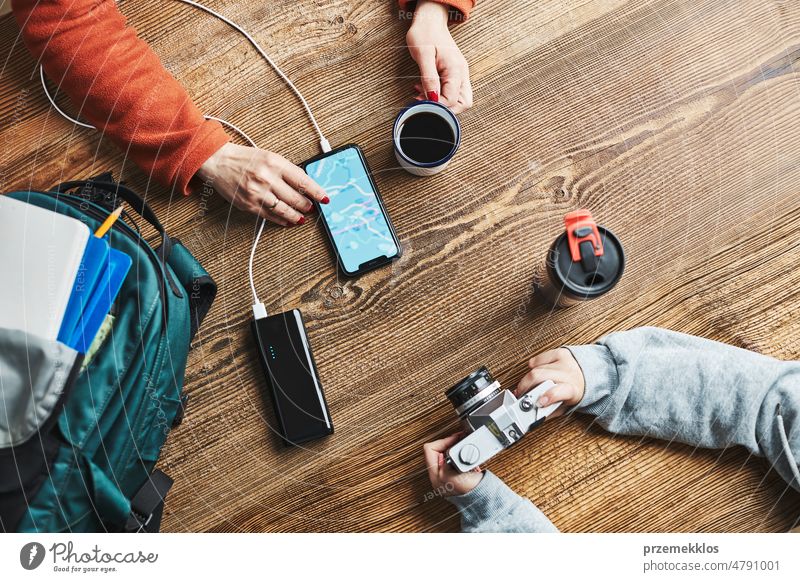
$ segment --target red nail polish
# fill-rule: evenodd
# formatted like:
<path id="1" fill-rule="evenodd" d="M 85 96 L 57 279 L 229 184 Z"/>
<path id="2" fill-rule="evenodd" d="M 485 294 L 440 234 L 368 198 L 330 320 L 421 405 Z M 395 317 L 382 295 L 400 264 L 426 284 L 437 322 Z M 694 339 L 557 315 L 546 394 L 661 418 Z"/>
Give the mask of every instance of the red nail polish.
<path id="1" fill-rule="evenodd" d="M 330 200 L 328 196 L 325 196 L 321 199 L 321 203 L 326 204 L 327 204 L 331 201 Z"/>
<path id="2" fill-rule="evenodd" d="M 438 93 L 435 91 L 429 91 L 427 94 L 427 99 L 431 101 L 438 102 L 439 98 Z"/>
<path id="3" fill-rule="evenodd" d="M 299 220 L 296 223 L 296 225 L 301 225 L 305 223 L 305 217 L 303 216 L 301 216 Z"/>

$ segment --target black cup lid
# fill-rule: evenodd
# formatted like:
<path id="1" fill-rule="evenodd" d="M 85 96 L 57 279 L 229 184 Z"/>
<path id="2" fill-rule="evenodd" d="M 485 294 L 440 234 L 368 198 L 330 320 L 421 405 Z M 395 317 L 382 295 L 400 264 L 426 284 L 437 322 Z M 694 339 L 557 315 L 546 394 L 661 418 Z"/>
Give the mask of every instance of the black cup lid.
<path id="1" fill-rule="evenodd" d="M 566 232 L 562 233 L 553 245 L 551 263 L 555 275 L 562 283 L 564 287 L 574 294 L 591 298 L 599 296 L 607 292 L 616 285 L 623 273 L 625 262 L 624 250 L 618 238 L 607 228 L 597 226 L 603 245 L 603 255 L 598 257 L 594 255 L 590 242 L 581 243 L 582 260 L 573 261 L 570 251 L 568 237 Z"/>

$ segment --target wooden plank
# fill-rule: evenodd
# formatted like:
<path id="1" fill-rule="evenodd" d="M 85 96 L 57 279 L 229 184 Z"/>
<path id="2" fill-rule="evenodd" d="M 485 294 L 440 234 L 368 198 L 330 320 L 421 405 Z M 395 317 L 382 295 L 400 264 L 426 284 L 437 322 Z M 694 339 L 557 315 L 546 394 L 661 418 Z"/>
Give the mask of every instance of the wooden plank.
<path id="1" fill-rule="evenodd" d="M 795 268 L 800 252 L 800 151 L 795 120 L 800 112 L 800 6 L 784 2 L 704 0 L 485 2 L 453 33 L 471 63 L 477 107 L 461 116 L 466 140 L 450 168 L 438 176 L 416 180 L 395 167 L 389 138 L 392 119 L 407 100 L 415 70 L 402 43 L 406 25 L 383 0 L 277 1 L 262 5 L 230 0 L 210 3 L 246 26 L 304 91 L 332 143 L 358 142 L 365 149 L 406 250 L 401 262 L 352 281 L 337 277 L 319 228 L 269 229 L 258 254 L 257 284 L 272 311 L 299 307 L 306 317 L 337 431 L 328 441 L 284 451 L 274 438 L 272 409 L 261 401 L 263 385 L 248 334 L 249 295 L 244 267 L 256 220 L 227 207 L 214 195 L 171 199 L 152 184 L 146 195 L 171 232 L 182 239 L 220 283 L 220 295 L 193 346 L 185 379 L 192 401 L 185 423 L 170 436 L 160 465 L 176 479 L 164 523 L 169 531 L 438 531 L 458 528 L 454 509 L 440 500 L 424 501 L 429 486 L 420 454 L 422 443 L 457 426 L 442 391 L 466 373 L 484 363 L 508 386 L 518 381 L 529 355 L 563 343 L 585 343 L 613 330 L 651 324 L 699 334 L 782 358 L 800 358 L 800 275 Z M 784 531 L 797 521 L 800 497 L 744 451 L 705 451 L 648 440 L 613 437 L 579 417 L 552 422 L 489 465 L 516 490 L 528 496 L 565 531 Z M 179 3 L 125 4 L 121 8 L 205 110 L 239 124 L 260 144 L 299 161 L 315 153 L 315 138 L 298 104 L 251 48 L 219 22 Z M 12 20 L 0 20 L 1 53 L 10 55 L 0 75 L 0 189 L 41 186 L 111 168 L 143 192 L 146 178 L 99 135 L 72 127 L 48 111 Z M 571 310 L 552 312 L 532 298 L 531 280 L 565 212 L 584 205 L 621 237 L 630 256 L 625 278 L 611 295 Z"/>

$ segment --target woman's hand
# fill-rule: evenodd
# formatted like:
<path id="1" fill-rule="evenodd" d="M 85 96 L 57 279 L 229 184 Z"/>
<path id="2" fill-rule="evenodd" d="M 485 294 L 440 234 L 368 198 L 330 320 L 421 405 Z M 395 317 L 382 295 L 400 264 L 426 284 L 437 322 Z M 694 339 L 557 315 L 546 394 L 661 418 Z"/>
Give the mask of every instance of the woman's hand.
<path id="1" fill-rule="evenodd" d="M 240 209 L 260 216 L 279 225 L 302 224 L 306 221 L 303 214 L 313 211 L 313 205 L 309 198 L 324 204 L 329 202 L 326 192 L 301 169 L 278 154 L 256 148 L 227 143 L 211 156 L 200 168 L 196 174 L 197 178 L 210 185 L 224 198 Z"/>
<path id="2" fill-rule="evenodd" d="M 568 349 L 560 348 L 545 352 L 534 357 L 529 360 L 530 371 L 523 377 L 514 393 L 519 398 L 538 385 L 548 380 L 552 381 L 556 384 L 541 396 L 536 405 L 542 407 L 562 401 L 566 406 L 559 407 L 551 416 L 558 416 L 565 413 L 567 407 L 576 405 L 582 400 L 585 390 L 585 379 L 579 364 Z"/>
<path id="3" fill-rule="evenodd" d="M 419 67 L 421 82 L 413 86 L 418 94 L 417 99 L 426 99 L 437 100 L 458 114 L 471 106 L 473 98 L 467 62 L 451 36 L 448 27 L 448 6 L 428 0 L 419 0 L 416 7 L 412 24 L 406 36 L 409 52 Z"/>
<path id="4" fill-rule="evenodd" d="M 481 469 L 476 468 L 466 473 L 460 473 L 448 465 L 445 460 L 445 452 L 463 437 L 464 433 L 457 433 L 450 436 L 424 445 L 423 449 L 429 477 L 435 495 L 442 496 L 462 495 L 470 492 L 479 484 L 483 476 Z"/>

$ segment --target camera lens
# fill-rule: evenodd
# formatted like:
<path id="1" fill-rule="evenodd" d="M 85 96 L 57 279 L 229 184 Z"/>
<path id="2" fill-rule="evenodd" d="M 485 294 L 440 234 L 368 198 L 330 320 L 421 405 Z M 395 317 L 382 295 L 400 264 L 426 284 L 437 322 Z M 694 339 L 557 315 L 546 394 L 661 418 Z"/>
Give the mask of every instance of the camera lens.
<path id="1" fill-rule="evenodd" d="M 461 419 L 502 391 L 499 384 L 495 384 L 495 380 L 485 366 L 480 368 L 460 381 L 445 393 Z"/>

